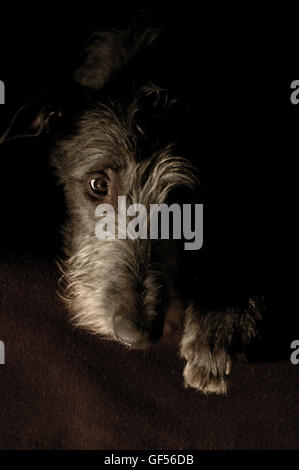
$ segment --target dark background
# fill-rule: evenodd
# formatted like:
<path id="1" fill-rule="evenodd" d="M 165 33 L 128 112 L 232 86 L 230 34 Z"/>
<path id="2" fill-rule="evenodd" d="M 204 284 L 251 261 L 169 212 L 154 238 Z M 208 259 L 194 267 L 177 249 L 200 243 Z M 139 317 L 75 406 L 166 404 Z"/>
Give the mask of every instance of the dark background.
<path id="1" fill-rule="evenodd" d="M 184 95 L 192 105 L 194 119 L 191 127 L 192 143 L 204 184 L 205 211 L 205 249 L 219 260 L 216 277 L 221 279 L 233 274 L 231 283 L 253 285 L 267 297 L 268 307 L 261 329 L 262 339 L 256 342 L 248 353 L 248 359 L 258 362 L 265 361 L 275 376 L 275 362 L 289 359 L 291 341 L 298 338 L 298 312 L 289 300 L 297 288 L 293 269 L 296 263 L 295 225 L 297 216 L 297 129 L 299 108 L 290 103 L 290 83 L 299 78 L 296 23 L 292 24 L 290 12 L 284 17 L 280 12 L 243 9 L 205 11 L 199 7 L 150 8 L 168 24 L 172 39 L 167 53 L 156 58 L 154 77 Z M 53 261 L 60 252 L 61 240 L 59 229 L 64 216 L 62 195 L 56 186 L 49 165 L 47 136 L 34 139 L 23 139 L 1 144 L 0 151 L 1 256 L 4 278 L 8 286 L 3 296 L 26 296 L 26 286 L 16 293 L 13 279 L 22 279 L 22 275 L 39 285 L 39 292 L 49 283 L 52 287 L 46 295 L 51 299 L 57 276 Z M 108 7 L 99 2 L 97 6 L 66 10 L 46 3 L 38 9 L 18 8 L 13 12 L 2 12 L 0 37 L 0 78 L 6 86 L 6 104 L 0 107 L 0 132 L 5 130 L 16 110 L 25 103 L 37 99 L 47 87 L 69 77 L 76 66 L 82 45 L 92 30 L 112 24 L 125 23 L 127 18 L 136 11 L 135 7 L 115 5 Z M 208 448 L 231 448 L 230 440 L 212 444 L 213 439 L 202 445 Z M 298 441 L 293 435 L 290 446 L 278 438 L 276 447 L 296 448 Z M 245 449 L 247 437 L 243 436 L 238 445 Z M 177 445 L 186 445 L 185 441 L 176 436 Z M 254 424 L 249 432 L 249 442 L 255 431 Z M 253 447 L 258 449 L 259 443 L 253 440 Z M 296 385 L 290 378 L 290 389 Z M 295 365 L 291 373 L 296 377 Z"/>
<path id="2" fill-rule="evenodd" d="M 285 218 L 284 198 L 290 184 L 286 183 L 289 167 L 288 162 L 294 157 L 290 140 L 291 130 L 296 114 L 289 101 L 290 83 L 296 75 L 289 70 L 294 63 L 288 42 L 284 40 L 274 24 L 259 12 L 249 11 L 233 19 L 227 10 L 225 17 L 219 10 L 216 14 L 178 7 L 151 9 L 167 23 L 172 35 L 172 43 L 166 53 L 157 57 L 153 76 L 184 95 L 193 107 L 193 144 L 210 204 L 215 200 L 224 217 L 219 224 L 224 247 L 228 239 L 234 239 L 234 245 L 238 244 L 244 233 L 249 233 L 246 249 L 255 249 L 255 239 L 259 238 L 264 253 L 273 256 L 281 246 L 280 232 Z M 11 118 L 20 106 L 38 98 L 49 87 L 69 77 L 78 62 L 79 53 L 90 32 L 94 29 L 125 22 L 137 8 L 115 5 L 109 8 L 100 2 L 98 8 L 64 11 L 46 5 L 33 14 L 27 10 L 4 14 L 1 32 L 1 77 L 6 87 L 6 105 L 1 108 L 1 131 L 6 128 Z M 24 139 L 21 144 L 12 142 L 13 151 L 6 145 L 2 147 L 1 152 L 15 152 L 20 154 L 9 159 L 14 169 L 4 167 L 5 178 L 4 195 L 14 200 L 22 199 L 23 207 L 29 196 L 36 202 L 45 205 L 44 215 L 51 217 L 48 191 L 37 185 L 46 181 L 37 181 L 36 176 L 41 174 L 38 166 L 45 162 L 46 156 L 41 157 L 40 143 Z M 9 207 L 6 216 L 14 220 Z M 27 208 L 33 205 L 29 198 Z M 26 219 L 31 216 L 26 210 Z M 34 178 L 35 185 L 29 178 Z M 26 168 L 30 168 L 31 176 Z"/>
<path id="3" fill-rule="evenodd" d="M 244 233 L 249 233 L 246 249 L 255 247 L 255 239 L 259 238 L 264 253 L 273 256 L 281 244 L 280 233 L 285 216 L 284 198 L 290 184 L 286 184 L 288 163 L 293 156 L 290 137 L 296 111 L 290 104 L 290 82 L 294 79 L 288 70 L 295 60 L 287 61 L 291 53 L 287 39 L 283 41 L 274 23 L 259 14 L 249 11 L 235 18 L 221 17 L 221 10 L 217 15 L 181 7 L 151 9 L 167 23 L 172 35 L 172 43 L 166 53 L 156 57 L 154 77 L 183 94 L 192 105 L 194 115 L 193 144 L 210 204 L 215 200 L 221 208 L 218 215 L 224 214 L 219 226 L 223 240 L 233 238 L 236 245 Z M 6 87 L 6 105 L 1 108 L 1 131 L 6 128 L 11 118 L 20 106 L 38 98 L 49 87 L 69 77 L 77 64 L 81 48 L 92 30 L 106 26 L 125 23 L 136 8 L 125 6 L 103 6 L 100 1 L 98 8 L 65 11 L 46 6 L 32 14 L 26 9 L 15 14 L 4 15 L 1 31 L 1 77 Z M 5 196 L 17 200 L 22 195 L 23 206 L 29 194 L 36 203 L 46 204 L 44 214 L 51 216 L 51 210 L 47 205 L 51 199 L 44 188 L 35 186 L 44 182 L 36 179 L 45 156 L 38 157 L 40 140 L 35 142 L 24 139 L 21 144 L 13 142 L 10 146 L 22 149 L 13 159 L 14 171 L 7 167 Z M 34 174 L 29 177 L 35 180 L 36 185 L 29 184 L 27 166 Z M 6 144 L 1 152 L 12 152 Z M 10 207 L 7 216 L 11 214 Z"/>
<path id="4" fill-rule="evenodd" d="M 252 283 L 261 291 L 272 291 L 270 303 L 284 302 L 283 285 L 289 269 L 282 261 L 295 257 L 293 252 L 286 256 L 294 229 L 292 204 L 296 194 L 292 193 L 295 188 L 293 165 L 296 157 L 296 117 L 299 111 L 290 102 L 290 82 L 296 78 L 296 61 L 292 54 L 294 41 L 283 33 L 284 17 L 278 22 L 274 11 L 266 14 L 261 11 L 248 10 L 235 17 L 228 11 L 211 12 L 176 6 L 170 9 L 166 6 L 145 9 L 155 22 L 165 24 L 170 38 L 165 48 L 157 51 L 151 66 L 143 64 L 146 73 L 160 85 L 170 88 L 192 105 L 193 120 L 190 125 L 189 142 L 199 168 L 204 189 L 205 215 L 205 250 L 213 255 L 217 278 L 225 280 L 228 272 L 232 274 L 232 283 Z M 123 24 L 140 9 L 129 5 L 106 6 L 99 2 L 98 7 L 66 10 L 46 6 L 32 13 L 29 9 L 7 14 L 1 32 L 1 77 L 6 87 L 6 105 L 1 107 L 0 131 L 4 131 L 16 111 L 23 105 L 40 97 L 46 89 L 70 78 L 79 61 L 79 53 L 92 30 Z M 1 251 L 56 253 L 62 245 L 58 230 L 64 217 L 62 197 L 53 180 L 47 153 L 48 145 L 47 136 L 36 139 L 23 139 L 2 145 L 1 174 L 2 227 Z"/>

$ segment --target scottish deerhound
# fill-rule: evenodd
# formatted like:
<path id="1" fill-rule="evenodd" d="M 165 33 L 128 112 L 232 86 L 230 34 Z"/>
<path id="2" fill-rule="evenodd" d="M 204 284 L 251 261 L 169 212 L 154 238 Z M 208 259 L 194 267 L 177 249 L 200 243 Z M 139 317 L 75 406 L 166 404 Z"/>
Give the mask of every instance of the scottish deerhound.
<path id="1" fill-rule="evenodd" d="M 174 115 L 180 116 L 180 100 L 153 83 L 145 80 L 132 80 L 131 71 L 145 51 L 153 45 L 160 33 L 156 28 L 144 27 L 134 22 L 128 27 L 96 32 L 85 49 L 82 64 L 74 74 L 75 96 L 81 104 L 73 109 L 70 100 L 63 105 L 58 97 L 53 105 L 47 97 L 40 103 L 30 104 L 31 109 L 36 115 L 29 129 L 22 134 L 36 135 L 52 127 L 56 138 L 51 159 L 59 182 L 63 186 L 68 210 L 68 219 L 64 229 L 66 258 L 63 265 L 63 296 L 70 309 L 73 323 L 94 333 L 119 341 L 131 348 L 144 348 L 174 328 L 183 328 L 180 352 L 186 363 L 183 373 L 185 384 L 207 393 L 225 394 L 227 390 L 227 377 L 230 372 L 236 339 L 246 343 L 254 337 L 263 306 L 262 299 L 250 296 L 240 304 L 233 304 L 217 309 L 202 300 L 200 281 L 198 275 L 202 268 L 196 252 L 186 264 L 186 255 L 180 240 L 171 239 L 119 238 L 98 239 L 95 233 L 96 218 L 95 211 L 99 204 L 109 204 L 117 210 L 118 196 L 126 196 L 126 205 L 141 204 L 147 209 L 151 204 L 192 203 L 200 202 L 200 185 L 197 168 L 183 153 L 177 142 L 169 140 L 167 131 L 172 128 Z M 16 125 L 24 108 L 16 116 L 4 138 L 12 138 Z"/>

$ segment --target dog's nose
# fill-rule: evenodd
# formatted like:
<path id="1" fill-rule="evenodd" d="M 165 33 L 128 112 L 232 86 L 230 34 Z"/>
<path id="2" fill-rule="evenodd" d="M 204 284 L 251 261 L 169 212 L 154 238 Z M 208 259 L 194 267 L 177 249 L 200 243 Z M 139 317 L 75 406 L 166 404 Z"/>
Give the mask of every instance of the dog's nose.
<path id="1" fill-rule="evenodd" d="M 151 345 L 154 341 L 149 333 L 143 329 L 139 327 L 131 320 L 121 315 L 115 315 L 114 320 L 114 332 L 119 341 L 135 349 L 144 349 Z"/>

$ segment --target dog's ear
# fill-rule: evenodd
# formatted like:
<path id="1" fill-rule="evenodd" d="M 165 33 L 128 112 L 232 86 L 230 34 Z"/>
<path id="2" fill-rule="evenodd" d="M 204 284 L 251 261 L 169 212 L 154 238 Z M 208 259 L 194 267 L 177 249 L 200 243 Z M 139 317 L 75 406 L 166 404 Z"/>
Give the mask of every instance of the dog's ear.
<path id="1" fill-rule="evenodd" d="M 62 114 L 62 108 L 58 105 L 51 105 L 43 103 L 39 101 L 35 101 L 21 107 L 16 113 L 6 131 L 0 138 L 0 143 L 10 140 L 23 137 L 35 137 L 45 132 L 49 132 L 57 120 L 59 120 Z"/>
<path id="2" fill-rule="evenodd" d="M 74 81 L 84 87 L 95 90 L 100 90 L 109 82 L 121 74 L 138 56 L 142 56 L 145 49 L 152 45 L 161 34 L 162 28 L 159 24 L 159 19 L 151 12 L 140 11 L 136 16 L 132 18 L 130 23 L 125 26 L 112 29 L 102 30 L 93 32 L 81 54 L 81 62 L 79 66 L 75 71 L 73 75 Z"/>

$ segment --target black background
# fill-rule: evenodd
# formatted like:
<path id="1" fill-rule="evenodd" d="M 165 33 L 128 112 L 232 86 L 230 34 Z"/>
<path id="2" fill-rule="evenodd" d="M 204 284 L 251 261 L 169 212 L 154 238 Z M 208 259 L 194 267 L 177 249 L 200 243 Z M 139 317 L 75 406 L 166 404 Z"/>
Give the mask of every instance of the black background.
<path id="1" fill-rule="evenodd" d="M 193 105 L 193 143 L 202 176 L 206 197 L 205 247 L 222 261 L 216 271 L 219 278 L 235 270 L 235 276 L 257 284 L 259 289 L 269 295 L 270 327 L 269 339 L 274 354 L 288 354 L 290 341 L 297 330 L 297 313 L 287 304 L 294 288 L 290 267 L 295 264 L 296 246 L 291 243 L 295 231 L 296 213 L 296 192 L 297 126 L 299 109 L 290 102 L 290 83 L 298 77 L 298 62 L 296 48 L 297 27 L 292 22 L 290 12 L 284 17 L 280 12 L 249 9 L 217 9 L 209 11 L 188 6 L 152 7 L 153 11 L 169 23 L 173 36 L 173 44 L 168 56 L 157 58 L 163 80 L 171 78 L 173 87 L 183 93 Z M 0 78 L 6 85 L 6 104 L 0 107 L 0 132 L 4 131 L 18 108 L 27 102 L 37 99 L 47 87 L 70 75 L 76 66 L 81 48 L 91 31 L 100 27 L 123 23 L 137 9 L 129 4 L 106 6 L 100 2 L 92 7 L 60 7 L 47 3 L 37 8 L 19 7 L 13 12 L 4 12 L 1 21 L 1 51 Z M 1 181 L 0 190 L 1 212 L 1 251 L 15 253 L 34 252 L 54 254 L 61 245 L 59 230 L 63 216 L 63 201 L 49 169 L 46 137 L 4 143 L 1 147 Z"/>

